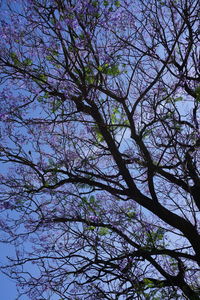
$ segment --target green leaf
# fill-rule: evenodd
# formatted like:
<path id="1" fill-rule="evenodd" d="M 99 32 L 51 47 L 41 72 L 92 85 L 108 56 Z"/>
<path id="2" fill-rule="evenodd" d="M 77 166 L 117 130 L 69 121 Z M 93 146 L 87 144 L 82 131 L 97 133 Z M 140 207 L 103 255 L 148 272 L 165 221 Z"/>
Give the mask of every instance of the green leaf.
<path id="1" fill-rule="evenodd" d="M 131 218 L 135 218 L 136 214 L 134 211 L 131 211 L 127 212 L 127 214 L 128 218 L 133 219 Z"/>
<path id="2" fill-rule="evenodd" d="M 37 97 L 38 102 L 42 102 L 44 97 L 42 96 L 38 96 L 40 97 Z"/>
<path id="3" fill-rule="evenodd" d="M 85 78 L 87 83 L 92 84 L 94 83 L 95 79 L 94 73 L 92 68 L 90 67 L 85 67 Z M 79 74 L 79 71 L 77 70 L 78 71 L 74 71 Z"/>
<path id="4" fill-rule="evenodd" d="M 123 121 L 123 125 L 130 126 L 130 123 L 128 119 L 127 119 Z"/>
<path id="5" fill-rule="evenodd" d="M 101 229 L 100 227 L 98 232 L 100 236 L 104 236 L 108 234 L 109 233 L 109 229 L 105 227 L 101 227 Z"/>
<path id="6" fill-rule="evenodd" d="M 117 120 L 116 114 L 112 113 L 114 114 L 111 114 L 111 123 L 114 124 L 115 124 L 115 123 Z"/>
<path id="7" fill-rule="evenodd" d="M 41 81 L 46 81 L 47 80 L 47 76 L 44 74 L 39 74 L 38 79 Z"/>
<path id="8" fill-rule="evenodd" d="M 153 282 L 149 279 L 148 278 L 144 278 L 143 281 L 145 285 L 145 286 L 151 288 L 149 287 L 154 287 L 154 286 Z"/>
<path id="9" fill-rule="evenodd" d="M 174 99 L 175 102 L 183 100 L 183 96 L 182 98 L 181 96 Z"/>
<path id="10" fill-rule="evenodd" d="M 101 72 L 103 71 L 103 67 L 101 66 L 100 65 L 97 69 Z"/>
<path id="11" fill-rule="evenodd" d="M 54 102 L 53 105 L 52 112 L 54 113 L 59 109 L 62 104 L 62 101 L 60 100 L 58 100 Z"/>
<path id="12" fill-rule="evenodd" d="M 163 228 L 158 228 L 156 231 L 152 232 L 148 232 L 146 233 L 147 237 L 146 241 L 148 245 L 150 245 L 155 244 L 155 243 L 159 245 L 161 243 L 158 241 L 162 241 L 164 237 L 165 231 Z"/>
<path id="13" fill-rule="evenodd" d="M 120 1 L 115 1 L 115 3 L 114 3 L 116 7 L 120 7 L 121 6 Z"/>
<path id="14" fill-rule="evenodd" d="M 163 237 L 165 233 L 165 229 L 161 228 L 158 228 L 157 233 L 158 235 L 162 235 L 162 237 Z"/>
<path id="15" fill-rule="evenodd" d="M 59 56 L 59 55 L 58 51 L 54 50 L 51 50 L 52 56 Z"/>
<path id="16" fill-rule="evenodd" d="M 113 113 L 111 115 L 111 123 L 114 124 L 117 122 L 115 121 L 119 121 L 120 123 L 121 119 L 121 115 L 118 114 L 120 113 L 118 106 L 117 108 L 116 106 L 113 110 Z M 118 117 L 120 116 L 120 118 Z"/>
<path id="17" fill-rule="evenodd" d="M 152 132 L 152 129 L 147 129 L 143 134 L 143 138 L 145 138 L 149 137 Z"/>
<path id="18" fill-rule="evenodd" d="M 96 7 L 98 6 L 98 1 L 93 1 L 92 4 L 95 8 Z"/>
<path id="19" fill-rule="evenodd" d="M 18 58 L 17 54 L 15 52 L 11 52 L 10 56 L 15 66 L 20 66 L 21 64 L 21 63 Z"/>
<path id="20" fill-rule="evenodd" d="M 36 79 L 32 79 L 37 83 L 40 84 L 44 84 L 45 82 L 46 80 L 47 82 L 47 76 L 44 74 L 40 74 L 36 76 L 38 77 Z"/>
<path id="21" fill-rule="evenodd" d="M 181 130 L 181 126 L 182 125 L 178 124 L 173 127 L 171 127 L 177 131 L 180 131 Z"/>
<path id="22" fill-rule="evenodd" d="M 30 58 L 26 58 L 23 62 L 23 63 L 25 66 L 29 66 L 33 64 L 33 62 Z"/>
<path id="23" fill-rule="evenodd" d="M 48 188 L 49 186 L 49 184 L 48 183 L 44 183 L 44 187 Z"/>
<path id="24" fill-rule="evenodd" d="M 86 82 L 90 84 L 93 84 L 95 81 L 95 77 L 93 76 L 86 76 Z"/>
<path id="25" fill-rule="evenodd" d="M 170 102 L 175 101 L 176 102 L 184 100 L 182 99 L 184 98 L 180 96 L 175 98 L 173 97 L 168 97 L 166 100 L 166 102 Z"/>
<path id="26" fill-rule="evenodd" d="M 89 200 L 91 204 L 94 204 L 96 201 L 94 196 L 91 196 Z"/>
<path id="27" fill-rule="evenodd" d="M 164 282 L 161 282 L 157 285 L 160 287 L 164 287 L 165 286 Z"/>
<path id="28" fill-rule="evenodd" d="M 109 4 L 109 2 L 107 1 L 105 1 L 103 2 L 104 6 L 108 6 Z"/>
<path id="29" fill-rule="evenodd" d="M 98 66 L 98 68 L 97 69 L 104 74 L 111 76 L 116 76 L 120 74 L 122 72 L 119 70 L 119 66 L 118 65 L 114 65 L 110 66 L 107 64 L 103 64 L 105 65 Z"/>
<path id="30" fill-rule="evenodd" d="M 47 92 L 45 92 L 44 95 L 40 96 L 37 97 L 38 102 L 43 102 L 44 101 L 45 103 L 45 98 L 46 100 L 49 96 L 49 93 Z"/>
<path id="31" fill-rule="evenodd" d="M 82 202 L 88 204 L 87 199 L 87 197 L 82 197 Z"/>
<path id="32" fill-rule="evenodd" d="M 97 228 L 94 226 L 89 226 L 88 225 L 87 230 L 92 231 L 93 231 Z"/>
<path id="33" fill-rule="evenodd" d="M 48 55 L 47 54 L 46 59 L 51 62 L 53 61 L 52 56 Z"/>
<path id="34" fill-rule="evenodd" d="M 99 142 L 103 142 L 104 140 L 104 139 L 101 133 L 99 131 L 97 134 L 97 141 Z"/>
<path id="35" fill-rule="evenodd" d="M 98 127 L 96 126 L 94 126 L 94 133 L 95 131 L 97 141 L 100 143 L 104 141 L 104 139 Z"/>
<path id="36" fill-rule="evenodd" d="M 49 97 L 49 93 L 47 92 L 46 91 L 43 97 L 46 99 Z"/>
<path id="37" fill-rule="evenodd" d="M 107 69 L 107 75 L 114 76 L 116 76 L 120 74 L 120 69 L 119 71 L 118 65 L 113 65 L 113 66 Z"/>

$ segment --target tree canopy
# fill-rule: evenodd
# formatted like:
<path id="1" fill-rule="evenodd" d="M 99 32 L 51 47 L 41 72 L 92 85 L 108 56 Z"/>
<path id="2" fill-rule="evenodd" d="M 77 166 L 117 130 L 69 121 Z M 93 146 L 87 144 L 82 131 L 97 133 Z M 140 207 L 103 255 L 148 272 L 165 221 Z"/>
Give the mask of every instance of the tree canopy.
<path id="1" fill-rule="evenodd" d="M 1 2 L 0 29 L 0 128 L 1 132 L 0 149 L 1 172 L 0 185 L 1 228 L 4 233 L 1 240 L 15 245 L 16 253 L 1 270 L 16 280 L 20 296 L 26 295 L 32 300 L 133 299 L 200 299 L 200 238 L 199 229 L 200 189 L 200 160 L 199 105 L 200 101 L 199 40 L 199 0 L 109 0 L 28 0 L 12 1 L 6 0 Z"/>

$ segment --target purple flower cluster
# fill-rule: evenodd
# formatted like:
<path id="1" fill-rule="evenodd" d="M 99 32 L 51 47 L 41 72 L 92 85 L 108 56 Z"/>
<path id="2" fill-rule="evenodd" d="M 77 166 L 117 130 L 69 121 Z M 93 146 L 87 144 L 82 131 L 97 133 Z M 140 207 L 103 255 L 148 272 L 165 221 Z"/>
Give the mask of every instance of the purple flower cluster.
<path id="1" fill-rule="evenodd" d="M 6 121 L 8 119 L 9 115 L 6 113 L 1 113 L 0 116 L 0 120 L 2 121 Z"/>
<path id="2" fill-rule="evenodd" d="M 90 215 L 89 214 L 88 219 L 93 222 L 98 222 L 99 221 L 99 217 L 94 215 Z"/>
<path id="3" fill-rule="evenodd" d="M 14 204 L 8 201 L 3 201 L 5 202 L 0 203 L 0 209 L 4 210 L 4 209 L 8 210 L 6 209 L 12 209 L 10 210 L 17 208 L 15 207 L 17 206 L 13 205 Z"/>

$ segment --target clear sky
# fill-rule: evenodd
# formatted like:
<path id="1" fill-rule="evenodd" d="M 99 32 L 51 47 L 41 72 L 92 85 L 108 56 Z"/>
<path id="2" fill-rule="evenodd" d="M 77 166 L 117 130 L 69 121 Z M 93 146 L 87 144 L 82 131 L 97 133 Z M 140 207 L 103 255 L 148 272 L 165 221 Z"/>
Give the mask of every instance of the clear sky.
<path id="1" fill-rule="evenodd" d="M 16 298 L 17 292 L 16 285 L 15 281 L 14 281 L 5 275 L 1 272 L 0 275 L 0 299 L 5 300 L 15 300 Z M 4 244 L 0 243 L 0 253 L 1 263 L 5 262 L 6 260 L 6 256 L 10 256 L 14 255 L 13 247 L 7 244 Z M 26 298 L 22 299 L 25 300 L 25 299 Z"/>

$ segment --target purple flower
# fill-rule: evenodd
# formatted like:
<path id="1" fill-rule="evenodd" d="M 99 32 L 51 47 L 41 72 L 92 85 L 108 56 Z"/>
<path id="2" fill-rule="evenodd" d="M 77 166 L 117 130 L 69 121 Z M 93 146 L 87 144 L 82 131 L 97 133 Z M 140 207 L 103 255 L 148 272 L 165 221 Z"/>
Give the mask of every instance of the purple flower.
<path id="1" fill-rule="evenodd" d="M 1 114 L 0 115 L 0 120 L 5 121 L 8 119 L 8 114 L 4 113 L 3 113 Z"/>
<path id="2" fill-rule="evenodd" d="M 91 221 L 96 222 L 98 221 L 98 216 L 92 215 L 88 216 L 88 217 Z"/>
<path id="3" fill-rule="evenodd" d="M 14 209 L 15 207 L 13 204 L 8 201 L 5 201 L 5 202 L 1 204 L 1 208 L 4 209 Z"/>

